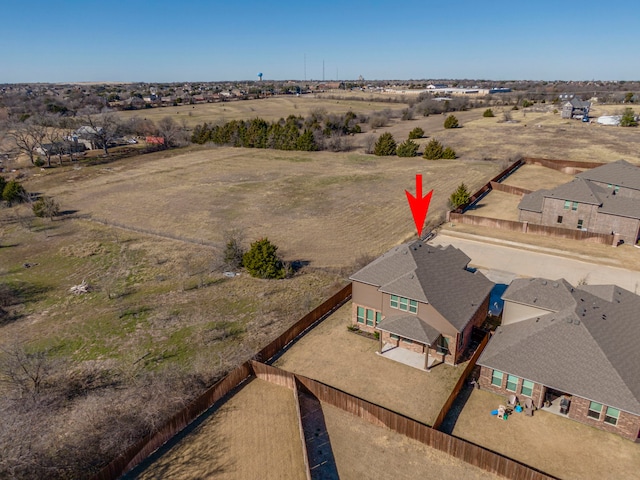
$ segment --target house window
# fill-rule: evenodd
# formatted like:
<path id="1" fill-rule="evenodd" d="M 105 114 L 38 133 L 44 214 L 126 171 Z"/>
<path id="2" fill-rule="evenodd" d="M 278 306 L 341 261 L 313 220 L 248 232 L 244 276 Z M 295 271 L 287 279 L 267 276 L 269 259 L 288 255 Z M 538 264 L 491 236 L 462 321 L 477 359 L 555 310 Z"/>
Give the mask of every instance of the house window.
<path id="1" fill-rule="evenodd" d="M 579 219 L 577 225 L 577 229 L 582 229 L 583 227 L 583 220 L 581 219 Z"/>
<path id="2" fill-rule="evenodd" d="M 399 340 L 399 336 L 397 335 L 392 333 L 391 335 L 390 333 L 390 338 L 394 340 Z"/>
<path id="3" fill-rule="evenodd" d="M 517 390 L 517 386 L 519 378 L 516 376 L 508 374 L 507 378 L 506 389 L 514 392 Z"/>
<path id="4" fill-rule="evenodd" d="M 573 211 L 577 211 L 578 207 L 578 202 L 572 202 L 572 206 L 571 210 Z"/>
<path id="5" fill-rule="evenodd" d="M 369 326 L 373 326 L 374 324 L 374 311 L 369 309 L 367 309 L 366 312 L 366 325 Z"/>
<path id="6" fill-rule="evenodd" d="M 526 380 L 523 379 L 521 390 L 521 394 L 525 396 L 530 397 L 532 396 L 534 383 L 532 381 Z"/>
<path id="7" fill-rule="evenodd" d="M 571 206 L 571 201 L 566 200 L 564 204 L 564 209 L 569 209 Z"/>
<path id="8" fill-rule="evenodd" d="M 411 300 L 407 298 L 395 295 L 391 295 L 390 304 L 391 307 L 394 308 L 412 313 L 417 313 L 418 309 L 418 302 L 415 300 Z"/>
<path id="9" fill-rule="evenodd" d="M 357 309 L 357 322 L 360 323 L 364 323 L 364 310 L 366 310 L 362 307 L 358 306 Z"/>
<path id="10" fill-rule="evenodd" d="M 382 319 L 382 313 L 380 312 L 375 312 L 375 317 L 376 325 L 379 324 Z"/>
<path id="11" fill-rule="evenodd" d="M 588 417 L 594 419 L 599 420 L 603 405 L 599 403 L 591 401 L 589 407 L 587 414 Z"/>
<path id="12" fill-rule="evenodd" d="M 491 384 L 495 386 L 500 387 L 502 386 L 503 374 L 503 372 L 495 370 L 493 370 L 491 382 Z"/>
<path id="13" fill-rule="evenodd" d="M 563 222 L 563 216 L 560 216 L 560 214 L 557 218 L 557 223 L 560 224 Z"/>
<path id="14" fill-rule="evenodd" d="M 437 353 L 441 354 L 445 354 L 445 355 L 449 353 L 449 339 L 443 336 L 440 336 L 436 347 Z"/>
<path id="15" fill-rule="evenodd" d="M 403 342 L 406 344 L 412 344 L 414 343 L 411 339 L 403 338 Z"/>
<path id="16" fill-rule="evenodd" d="M 620 411 L 617 409 L 611 407 L 607 407 L 605 413 L 604 422 L 613 425 L 617 425 L 617 424 L 619 417 Z"/>

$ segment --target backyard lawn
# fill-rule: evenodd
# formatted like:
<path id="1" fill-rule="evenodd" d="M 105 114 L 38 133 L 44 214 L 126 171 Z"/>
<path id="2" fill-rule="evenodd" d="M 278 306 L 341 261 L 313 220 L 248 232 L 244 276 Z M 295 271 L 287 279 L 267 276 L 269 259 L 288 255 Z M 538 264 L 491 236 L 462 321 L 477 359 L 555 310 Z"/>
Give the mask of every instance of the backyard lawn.
<path id="1" fill-rule="evenodd" d="M 430 425 L 434 422 L 438 414 L 464 369 L 465 363 L 456 367 L 441 364 L 433 368 L 428 372 L 384 358 L 376 354 L 379 342 L 346 330 L 350 322 L 351 302 L 349 302 L 301 339 L 274 364 L 280 368 L 312 378 L 389 409 Z"/>
<path id="2" fill-rule="evenodd" d="M 617 436 L 545 411 L 535 411 L 533 417 L 528 417 L 521 413 L 513 413 L 505 422 L 489 413 L 505 402 L 505 397 L 484 391 L 474 390 L 461 412 L 453 430 L 454 435 L 490 449 L 562 479 L 624 479 L 637 478 L 640 461 L 640 445 Z"/>

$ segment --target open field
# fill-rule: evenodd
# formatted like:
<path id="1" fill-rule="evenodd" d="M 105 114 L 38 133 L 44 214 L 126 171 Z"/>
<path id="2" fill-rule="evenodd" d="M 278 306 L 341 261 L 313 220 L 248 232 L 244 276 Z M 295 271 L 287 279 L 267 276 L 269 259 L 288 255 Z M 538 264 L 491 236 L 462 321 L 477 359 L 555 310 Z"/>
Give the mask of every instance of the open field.
<path id="1" fill-rule="evenodd" d="M 330 405 L 323 404 L 322 407 L 340 479 L 345 480 L 377 479 L 382 480 L 411 480 L 417 478 L 437 478 L 441 480 L 476 479 L 495 479 L 502 478 L 484 471 L 437 450 L 385 428 L 376 426 Z"/>
<path id="2" fill-rule="evenodd" d="M 407 105 L 391 103 L 382 98 L 378 101 L 336 100 L 306 95 L 301 96 L 287 95 L 255 100 L 248 100 L 167 107 L 118 112 L 118 116 L 125 120 L 134 117 L 146 118 L 155 122 L 168 115 L 178 122 L 185 122 L 187 126 L 192 127 L 198 124 L 207 123 L 225 122 L 233 120 L 248 120 L 259 117 L 269 121 L 273 121 L 293 115 L 298 116 L 306 116 L 316 109 L 323 109 L 330 113 L 343 114 L 351 110 L 358 114 L 368 114 L 372 112 L 386 109 L 400 110 Z"/>
<path id="3" fill-rule="evenodd" d="M 382 357 L 375 354 L 380 343 L 348 331 L 346 326 L 350 324 L 351 301 L 342 307 L 301 339 L 274 364 L 279 367 L 320 381 L 366 400 L 430 425 L 434 422 L 438 414 L 462 372 L 465 364 L 455 367 L 443 364 L 433 367 L 430 372 L 411 367 Z"/>
<path id="4" fill-rule="evenodd" d="M 104 221 L 221 245 L 225 230 L 242 229 L 248 242 L 266 236 L 278 245 L 285 259 L 309 262 L 312 267 L 341 267 L 350 265 L 361 254 L 379 254 L 402 240 L 408 239 L 415 231 L 404 190 L 415 191 L 415 173 L 422 173 L 426 189 L 434 189 L 429 219 L 444 214 L 450 193 L 463 181 L 472 188 L 477 188 L 500 169 L 496 163 L 459 161 L 427 162 L 419 158 L 394 158 L 323 152 L 292 152 L 230 148 L 205 148 L 173 156 L 139 157 L 130 161 L 119 161 L 108 166 L 54 171 L 27 183 L 27 189 L 46 192 L 60 200 L 63 209 L 71 209 Z"/>
<path id="5" fill-rule="evenodd" d="M 299 432 L 294 396 L 291 390 L 254 378 L 219 409 L 159 458 L 142 471 L 125 478 L 154 479 L 166 478 L 179 479 L 210 478 L 234 480 L 252 479 L 295 480 L 304 480 L 303 447 Z"/>
<path id="6" fill-rule="evenodd" d="M 500 404 L 504 404 L 505 398 L 489 392 L 474 390 L 464 407 L 454 427 L 453 434 L 544 471 L 559 478 L 580 480 L 589 478 L 612 479 L 633 478 L 637 476 L 637 469 L 640 462 L 640 446 L 620 437 L 544 411 L 535 411 L 533 417 L 515 413 L 510 416 L 507 421 L 500 420 L 489 414 Z"/>

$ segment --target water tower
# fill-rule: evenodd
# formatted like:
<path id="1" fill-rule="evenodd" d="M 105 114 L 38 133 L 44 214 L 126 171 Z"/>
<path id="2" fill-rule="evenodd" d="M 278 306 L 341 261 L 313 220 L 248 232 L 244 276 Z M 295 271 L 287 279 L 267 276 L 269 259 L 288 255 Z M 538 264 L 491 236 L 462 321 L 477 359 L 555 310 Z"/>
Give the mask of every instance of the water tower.
<path id="1" fill-rule="evenodd" d="M 262 81 L 263 73 L 261 72 L 256 75 L 258 76 L 260 81 Z"/>

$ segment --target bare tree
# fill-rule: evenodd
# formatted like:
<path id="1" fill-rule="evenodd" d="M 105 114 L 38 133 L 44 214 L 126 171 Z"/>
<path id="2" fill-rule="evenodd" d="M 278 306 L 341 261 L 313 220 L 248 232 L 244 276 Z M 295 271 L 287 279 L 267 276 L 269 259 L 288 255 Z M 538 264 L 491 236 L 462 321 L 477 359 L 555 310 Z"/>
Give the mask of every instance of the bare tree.
<path id="1" fill-rule="evenodd" d="M 111 144 L 121 135 L 122 127 L 118 117 L 112 112 L 107 111 L 100 114 L 87 114 L 84 119 L 90 128 L 88 132 L 91 136 L 96 146 L 103 149 L 105 155 L 109 154 L 108 149 L 110 144 Z"/>
<path id="2" fill-rule="evenodd" d="M 51 371 L 51 363 L 49 360 L 47 352 L 43 351 L 32 353 L 27 352 L 22 345 L 17 344 L 8 348 L 4 347 L 0 348 L 0 382 L 7 384 L 9 388 L 17 392 L 21 398 L 28 398 L 37 402 L 45 382 Z"/>
<path id="3" fill-rule="evenodd" d="M 184 127 L 180 125 L 171 117 L 168 116 L 163 118 L 158 122 L 157 127 L 159 135 L 164 139 L 164 147 L 168 148 L 176 146 L 180 146 L 184 144 L 186 139 L 186 136 Z"/>
<path id="4" fill-rule="evenodd" d="M 12 121 L 10 124 L 10 134 L 14 139 L 19 150 L 27 154 L 32 164 L 35 166 L 36 150 L 43 142 L 47 133 L 46 128 L 36 119 L 30 118 L 24 121 Z"/>

